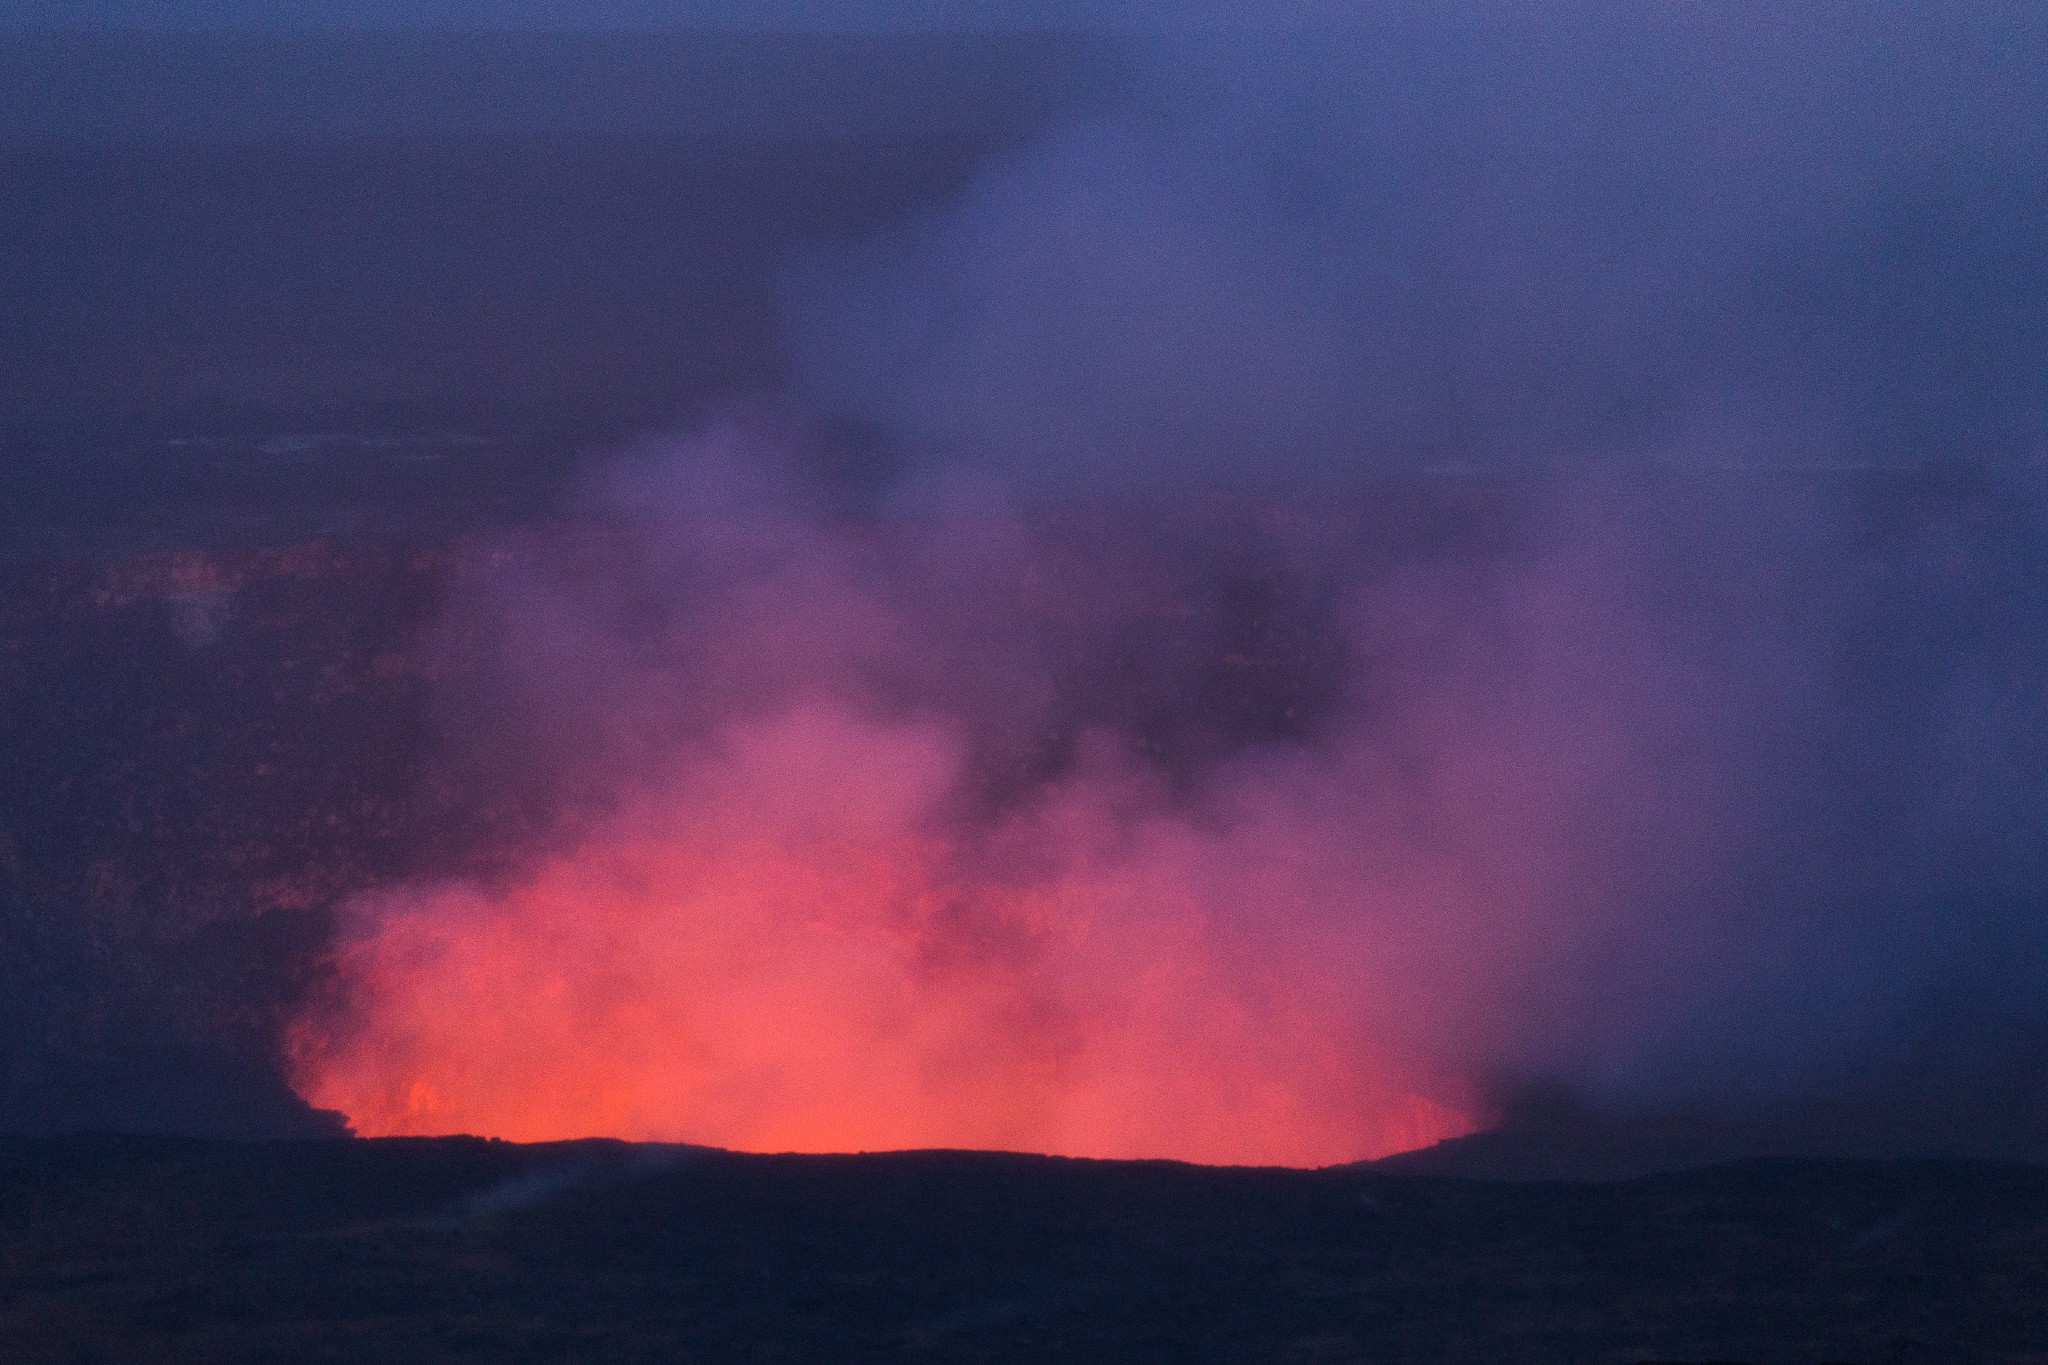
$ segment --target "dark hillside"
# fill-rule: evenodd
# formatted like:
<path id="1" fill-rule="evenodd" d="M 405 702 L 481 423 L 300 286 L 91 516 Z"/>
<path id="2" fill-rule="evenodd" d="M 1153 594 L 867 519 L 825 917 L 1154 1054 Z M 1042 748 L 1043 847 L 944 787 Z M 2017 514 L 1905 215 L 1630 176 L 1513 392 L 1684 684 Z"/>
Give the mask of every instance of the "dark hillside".
<path id="1" fill-rule="evenodd" d="M 765 1361 L 769 1360 L 1204 1361 L 2039 1361 L 2048 1288 L 2048 1170 L 1966 1163 L 1747 1163 L 1613 1184 L 1501 1184 L 1392 1176 L 1355 1168 L 1305 1172 L 948 1153 L 776 1158 L 605 1143 L 523 1146 L 467 1139 L 238 1144 L 80 1138 L 0 1144 L 0 1356 L 11 1361 Z"/>

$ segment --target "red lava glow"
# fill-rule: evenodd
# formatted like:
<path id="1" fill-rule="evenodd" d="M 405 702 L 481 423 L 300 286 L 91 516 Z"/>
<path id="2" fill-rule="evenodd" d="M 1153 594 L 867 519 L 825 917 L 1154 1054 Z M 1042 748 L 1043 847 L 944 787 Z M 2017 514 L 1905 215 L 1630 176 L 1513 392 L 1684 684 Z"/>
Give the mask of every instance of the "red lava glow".
<path id="1" fill-rule="evenodd" d="M 1119 817 L 1116 781 L 1075 782 L 993 832 L 964 836 L 945 815 L 961 762 L 943 730 L 802 707 L 739 725 L 676 764 L 679 775 L 613 815 L 579 844 L 503 887 L 464 883 L 403 887 L 355 903 L 329 995 L 300 1020 L 289 1041 L 295 1084 L 312 1104 L 339 1111 L 364 1135 L 476 1133 L 526 1141 L 604 1135 L 779 1152 L 953 1147 L 1307 1166 L 1374 1157 L 1469 1131 L 1467 1118 L 1433 1099 L 1366 1022 L 1348 964 L 1322 952 L 1313 933 L 1282 950 L 1245 926 L 1275 909 L 1241 902 L 1284 891 L 1242 877 L 1243 848 L 1189 857 L 1187 831 L 1155 816 Z"/>

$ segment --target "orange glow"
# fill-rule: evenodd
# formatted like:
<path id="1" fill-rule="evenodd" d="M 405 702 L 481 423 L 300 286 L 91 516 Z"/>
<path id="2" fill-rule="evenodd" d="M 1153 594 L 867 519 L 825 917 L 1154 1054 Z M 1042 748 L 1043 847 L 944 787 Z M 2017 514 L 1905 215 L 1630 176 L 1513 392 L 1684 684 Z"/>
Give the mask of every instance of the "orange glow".
<path id="1" fill-rule="evenodd" d="M 331 992 L 292 1031 L 291 1064 L 300 1093 L 370 1135 L 471 1132 L 527 1141 L 593 1135 L 706 1143 L 747 1150 L 833 1151 L 955 1147 L 1308 1166 L 1377 1156 L 1469 1131 L 1467 1118 L 1430 1099 L 1374 1037 L 1348 964 L 1320 953 L 1313 933 L 1292 949 L 1265 951 L 1231 925 L 1232 900 L 1260 893 L 1250 881 L 1221 889 L 1178 857 L 1172 830 L 1119 827 L 1107 781 L 1063 792 L 966 847 L 942 817 L 961 763 L 943 731 L 797 707 L 729 731 L 573 848 L 501 889 L 463 883 L 401 888 L 355 903 Z"/>

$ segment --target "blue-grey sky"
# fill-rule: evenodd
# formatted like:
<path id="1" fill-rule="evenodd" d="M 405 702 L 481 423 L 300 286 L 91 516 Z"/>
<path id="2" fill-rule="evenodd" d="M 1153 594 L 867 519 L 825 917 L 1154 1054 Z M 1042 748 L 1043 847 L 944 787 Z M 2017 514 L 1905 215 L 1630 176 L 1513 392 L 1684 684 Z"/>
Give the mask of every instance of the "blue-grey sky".
<path id="1" fill-rule="evenodd" d="M 1070 0 L 679 0 L 625 0 L 621 3 L 576 3 L 572 0 L 95 0 L 5 0 L 0 5 L 0 22 L 33 27 L 104 27 L 123 26 L 285 29 L 308 27 L 519 27 L 573 29 L 732 27 L 810 30 L 958 28 L 1128 20 L 1145 8 L 1131 0 L 1099 5 Z"/>

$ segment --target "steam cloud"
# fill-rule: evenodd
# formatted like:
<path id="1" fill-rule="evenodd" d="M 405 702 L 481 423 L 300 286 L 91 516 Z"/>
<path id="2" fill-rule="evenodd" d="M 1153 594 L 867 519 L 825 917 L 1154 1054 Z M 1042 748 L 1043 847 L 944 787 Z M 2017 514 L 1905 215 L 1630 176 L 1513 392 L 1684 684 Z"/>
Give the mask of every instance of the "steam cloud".
<path id="1" fill-rule="evenodd" d="M 353 904 L 332 980 L 291 1038 L 299 1090 L 369 1131 L 607 1132 L 768 1148 L 954 1145 L 1307 1163 L 1376 1155 L 1484 1124 L 1543 1086 L 1619 1111 L 1713 1107 L 1818 1146 L 2039 1153 L 2048 1134 L 2048 632 L 2048 340 L 2042 128 L 2048 31 L 2036 12 L 1880 7 L 1778 20 L 1766 40 L 1727 11 L 1391 20 L 1365 34 L 1164 45 L 1138 94 L 992 166 L 956 203 L 883 239 L 818 249 L 788 277 L 799 380 L 782 405 L 622 457 L 579 522 L 477 565 L 441 626 L 453 751 L 545 796 L 551 840 L 505 880 L 396 886 Z"/>

